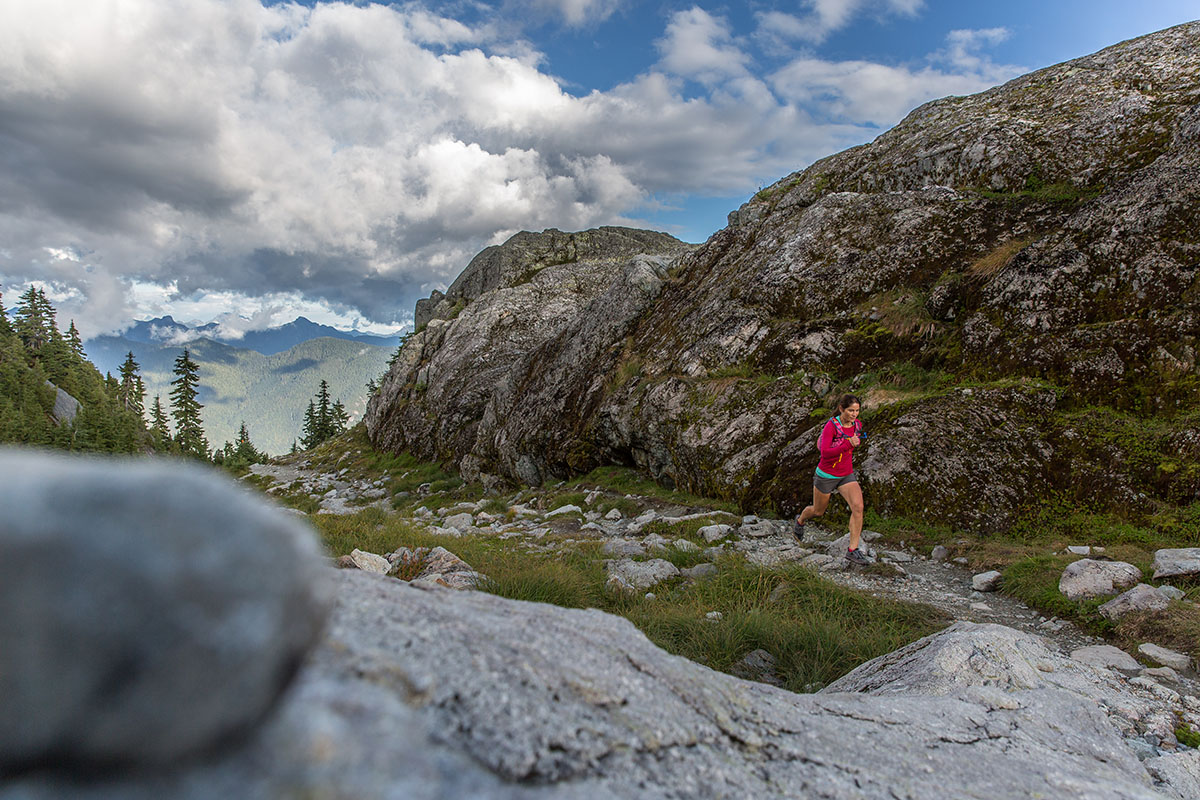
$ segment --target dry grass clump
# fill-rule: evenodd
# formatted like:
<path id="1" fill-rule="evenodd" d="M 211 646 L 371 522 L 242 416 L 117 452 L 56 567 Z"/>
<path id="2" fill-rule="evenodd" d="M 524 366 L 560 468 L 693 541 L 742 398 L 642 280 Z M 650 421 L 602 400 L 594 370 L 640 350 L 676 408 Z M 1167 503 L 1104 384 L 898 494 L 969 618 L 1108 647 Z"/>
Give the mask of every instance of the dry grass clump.
<path id="1" fill-rule="evenodd" d="M 1033 240 L 1027 239 L 1012 239 L 1001 244 L 987 254 L 975 261 L 967 270 L 967 277 L 972 280 L 980 282 L 985 282 L 993 277 L 1009 264 L 1015 255 L 1026 248 Z"/>

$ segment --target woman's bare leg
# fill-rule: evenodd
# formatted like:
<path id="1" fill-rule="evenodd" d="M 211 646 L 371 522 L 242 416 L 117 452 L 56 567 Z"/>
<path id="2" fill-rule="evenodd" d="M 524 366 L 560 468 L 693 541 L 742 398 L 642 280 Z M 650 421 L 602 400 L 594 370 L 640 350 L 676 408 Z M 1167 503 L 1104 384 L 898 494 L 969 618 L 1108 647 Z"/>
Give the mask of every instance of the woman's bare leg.
<path id="1" fill-rule="evenodd" d="M 856 481 L 841 486 L 838 490 L 846 501 L 851 510 L 850 523 L 850 536 L 849 549 L 853 550 L 859 547 L 863 522 L 864 502 L 860 485 Z"/>
<path id="2" fill-rule="evenodd" d="M 832 495 L 819 491 L 814 485 L 813 492 L 813 503 L 805 508 L 797 518 L 800 525 L 804 525 L 808 521 L 814 518 L 822 516 L 825 512 Z"/>

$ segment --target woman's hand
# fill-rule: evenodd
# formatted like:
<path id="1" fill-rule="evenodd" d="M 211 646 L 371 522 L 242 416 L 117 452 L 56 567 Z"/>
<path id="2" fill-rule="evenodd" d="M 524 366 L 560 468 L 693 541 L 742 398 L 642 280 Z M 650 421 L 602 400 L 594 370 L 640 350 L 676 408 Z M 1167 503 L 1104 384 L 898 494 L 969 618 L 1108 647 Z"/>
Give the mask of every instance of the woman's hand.
<path id="1" fill-rule="evenodd" d="M 852 447 L 858 447 L 861 442 L 860 438 L 857 436 L 851 436 L 848 440 Z"/>

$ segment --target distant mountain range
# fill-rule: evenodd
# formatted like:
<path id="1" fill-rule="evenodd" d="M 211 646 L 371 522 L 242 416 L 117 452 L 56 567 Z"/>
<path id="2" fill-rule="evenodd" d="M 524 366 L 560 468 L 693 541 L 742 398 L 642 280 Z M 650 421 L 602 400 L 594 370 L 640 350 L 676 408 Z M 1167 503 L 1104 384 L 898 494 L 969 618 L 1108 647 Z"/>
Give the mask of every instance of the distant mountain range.
<path id="1" fill-rule="evenodd" d="M 244 420 L 255 445 L 271 454 L 285 453 L 301 432 L 303 413 L 322 379 L 328 381 L 333 399 L 341 399 L 354 422 L 365 410 L 367 380 L 381 376 L 400 338 L 341 331 L 300 318 L 279 328 L 248 333 L 241 339 L 220 341 L 216 336 L 216 324 L 191 327 L 167 317 L 138 322 L 120 336 L 103 336 L 83 342 L 86 354 L 100 371 L 116 375 L 128 352 L 133 352 L 147 390 L 147 418 L 156 394 L 168 411 L 174 361 L 185 347 L 199 366 L 201 413 L 208 441 L 213 448 L 235 438 L 240 423 Z"/>
<path id="2" fill-rule="evenodd" d="M 240 348 L 252 350 L 264 355 L 274 355 L 311 339 L 326 337 L 349 340 L 379 346 L 395 348 L 399 343 L 399 335 L 383 336 L 353 331 L 345 331 L 317 323 L 302 317 L 278 327 L 248 332 L 239 338 L 221 336 L 219 326 L 216 322 L 194 327 L 175 321 L 170 315 L 138 322 L 118 336 L 103 336 L 96 339 L 107 351 L 106 339 L 121 339 L 146 344 L 179 344 L 202 338 Z M 108 366 L 94 362 L 101 371 L 109 370 Z M 121 355 L 123 360 L 127 348 Z"/>

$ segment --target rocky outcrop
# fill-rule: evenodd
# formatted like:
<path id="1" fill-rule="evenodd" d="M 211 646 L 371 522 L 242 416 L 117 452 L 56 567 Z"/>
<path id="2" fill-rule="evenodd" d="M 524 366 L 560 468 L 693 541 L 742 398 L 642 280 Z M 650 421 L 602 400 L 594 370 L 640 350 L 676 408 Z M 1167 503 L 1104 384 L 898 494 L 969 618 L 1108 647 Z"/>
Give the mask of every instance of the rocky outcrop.
<path id="1" fill-rule="evenodd" d="M 730 216 L 730 225 L 665 273 L 663 260 L 611 270 L 586 299 L 541 275 L 513 287 L 520 268 L 484 256 L 438 304 L 442 316 L 410 340 L 367 416 L 374 442 L 452 461 L 469 477 L 500 476 L 526 484 L 561 478 L 606 463 L 636 464 L 665 484 L 738 501 L 745 507 L 800 508 L 816 458 L 814 443 L 834 389 L 857 388 L 868 398 L 870 438 L 859 464 L 875 509 L 986 531 L 1010 526 L 1035 497 L 1099 499 L 1113 509 L 1146 508 L 1145 498 L 1181 504 L 1200 496 L 1200 429 L 1182 413 L 1195 392 L 1200 320 L 1196 286 L 1200 247 L 1200 23 L 1190 23 L 1028 75 L 974 96 L 949 98 L 925 105 L 873 142 L 824 159 L 764 190 Z M 1161 464 L 1141 456 L 1147 449 L 1165 454 Z M 949 388 L 964 377 L 979 388 Z M 1147 431 L 1146 411 L 1162 423 Z"/>
<path id="2" fill-rule="evenodd" d="M 948 682 L 944 666 L 920 687 L 905 678 L 875 683 L 875 692 L 802 695 L 716 673 L 658 649 L 625 620 L 604 613 L 509 601 L 473 592 L 413 588 L 401 582 L 356 571 L 338 572 L 339 598 L 329 632 L 280 710 L 241 751 L 213 761 L 93 784 L 66 781 L 53 773 L 37 775 L 0 789 L 0 797 L 205 797 L 233 785 L 241 796 L 317 795 L 492 798 L 709 797 L 717 789 L 726 796 L 892 798 L 898 786 L 911 796 L 1014 798 L 1065 795 L 1101 798 L 1171 798 L 1169 784 L 1156 787 L 1150 772 L 1121 738 L 1138 727 L 1119 715 L 1139 713 L 1147 703 L 1132 684 L 1050 654 L 1032 638 L 1017 640 L 995 626 L 961 628 L 921 641 L 919 651 L 946 652 L 948 640 L 974 653 L 1020 651 L 1010 662 L 969 660 L 976 671 Z M 1181 782 L 1189 778 L 1188 764 L 1171 762 L 1161 773 Z M 1110 696 L 1117 711 L 1086 694 L 1091 683 Z M 1015 678 L 997 681 L 987 666 L 1014 670 Z"/>
<path id="3" fill-rule="evenodd" d="M 54 389 L 56 394 L 51 414 L 55 422 L 60 425 L 72 423 L 77 415 L 81 406 L 78 400 L 68 393 L 47 380 L 46 385 Z"/>
<path id="4" fill-rule="evenodd" d="M 562 335 L 589 307 L 602 316 L 635 313 L 601 299 L 609 290 L 649 271 L 656 283 L 672 259 L 690 249 L 666 234 L 619 228 L 604 228 L 572 234 L 551 230 L 539 234 L 523 233 L 478 255 L 446 294 L 425 326 L 408 339 L 368 409 L 364 420 L 375 444 L 385 448 L 410 450 L 423 456 L 457 460 L 476 450 L 476 430 L 486 413 L 496 417 L 495 398 L 529 378 L 526 362 L 535 350 Z M 556 419 L 558 426 L 570 419 Z"/>
<path id="5" fill-rule="evenodd" d="M 313 540 L 292 517 L 251 499 L 223 480 L 185 467 L 0 456 L 0 491 L 17 493 L 27 508 L 0 523 L 0 689 L 0 799 L 280 797 L 550 798 L 835 797 L 894 798 L 899 787 L 907 796 L 1157 798 L 1182 796 L 1198 778 L 1192 753 L 1174 745 L 1173 724 L 1200 725 L 1200 706 L 1143 676 L 1132 680 L 1061 657 L 1041 639 L 998 626 L 961 624 L 863 666 L 818 695 L 802 695 L 718 673 L 657 648 L 625 618 L 413 583 L 354 569 L 322 569 L 313 557 Z M 1131 737 L 1155 735 L 1167 754 L 1140 759 Z M 313 646 L 327 596 L 323 584 L 337 596 L 325 632 Z M 769 677 L 773 668 L 760 652 L 744 664 Z"/>

